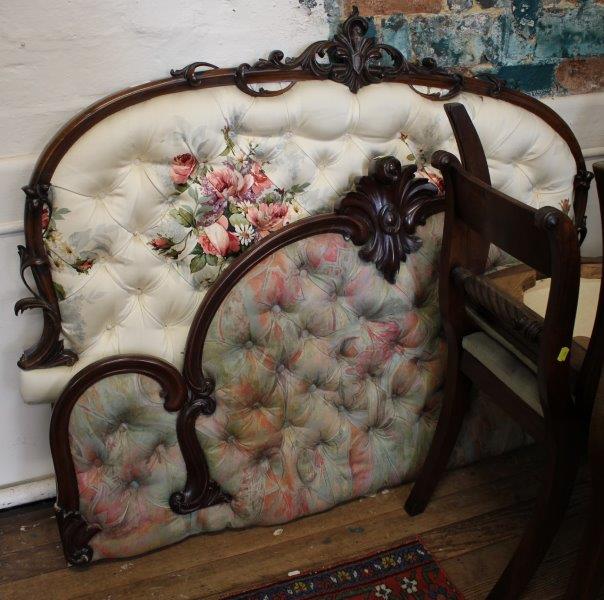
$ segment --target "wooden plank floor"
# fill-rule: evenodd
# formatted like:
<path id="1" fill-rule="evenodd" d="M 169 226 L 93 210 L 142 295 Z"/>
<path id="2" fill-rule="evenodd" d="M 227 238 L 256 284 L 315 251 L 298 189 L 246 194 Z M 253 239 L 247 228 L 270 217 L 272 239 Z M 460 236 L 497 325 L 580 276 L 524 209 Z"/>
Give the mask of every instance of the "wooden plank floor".
<path id="1" fill-rule="evenodd" d="M 26 599 L 59 600 L 77 598 L 92 600 L 153 599 L 192 599 L 217 600 L 228 594 L 286 577 L 289 571 L 317 568 L 365 555 L 418 535 L 468 600 L 484 598 L 509 558 L 530 513 L 544 459 L 536 448 L 526 448 L 510 454 L 451 472 L 446 476 L 425 513 L 414 518 L 407 517 L 402 507 L 411 485 L 407 485 L 343 505 L 322 514 L 310 516 L 282 526 L 283 532 L 275 536 L 275 527 L 222 532 L 194 537 L 168 548 L 129 560 L 100 562 L 87 569 L 66 568 L 61 552 L 51 502 L 45 502 L 0 513 L 0 600 Z M 525 597 L 533 599 L 561 599 L 575 558 L 589 492 L 586 470 L 581 471 L 563 528 Z"/>

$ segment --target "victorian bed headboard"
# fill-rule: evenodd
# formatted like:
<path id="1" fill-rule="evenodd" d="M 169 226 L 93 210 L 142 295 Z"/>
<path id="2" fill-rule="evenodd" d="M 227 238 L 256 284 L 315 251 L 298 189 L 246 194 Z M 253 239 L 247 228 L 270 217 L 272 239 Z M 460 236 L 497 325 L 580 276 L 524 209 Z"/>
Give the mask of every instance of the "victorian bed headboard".
<path id="1" fill-rule="evenodd" d="M 439 253 L 440 221 L 427 218 L 439 211 L 439 174 L 428 166 L 432 153 L 439 148 L 459 154 L 442 102 L 454 98 L 466 107 L 481 138 L 494 187 L 535 206 L 554 205 L 572 213 L 582 236 L 589 178 L 577 141 L 568 126 L 549 107 L 490 76 L 470 78 L 438 68 L 431 60 L 410 64 L 399 51 L 367 37 L 368 23 L 355 10 L 332 40 L 313 43 L 298 57 L 286 60 L 280 51 L 254 64 L 224 70 L 200 61 L 171 73 L 171 77 L 118 92 L 89 107 L 60 130 L 41 155 L 25 193 L 25 246 L 20 247 L 22 277 L 33 295 L 18 302 L 15 310 L 42 309 L 45 324 L 39 342 L 21 356 L 22 392 L 26 402 L 56 402 L 51 437 L 58 479 L 63 541 L 71 561 L 88 560 L 93 553 L 85 543 L 94 535 L 98 557 L 134 553 L 166 542 L 147 539 L 130 520 L 122 529 L 107 524 L 107 497 L 100 501 L 90 480 L 102 464 L 116 467 L 104 484 L 125 483 L 112 503 L 135 479 L 123 475 L 123 461 L 100 447 L 124 424 L 144 415 L 159 433 L 142 444 L 149 452 L 168 447 L 177 475 L 149 485 L 149 506 L 156 506 L 160 492 L 164 510 L 152 523 L 169 522 L 177 539 L 195 530 L 292 518 L 409 477 L 419 459 L 409 457 L 385 466 L 394 448 L 427 447 L 431 428 L 417 423 L 437 404 L 442 362 L 434 268 Z M 339 414 L 304 415 L 303 402 L 287 404 L 295 414 L 284 416 L 276 386 L 307 398 L 323 387 L 323 401 Z M 287 458 L 297 465 L 289 509 L 268 507 L 268 483 L 291 478 Z M 358 460 L 345 484 L 334 484 L 327 499 L 315 474 L 321 444 L 329 480 L 346 471 L 342 462 Z M 275 466 L 275 454 L 293 421 L 304 433 L 297 447 Z M 330 357 L 342 376 L 335 382 L 305 351 L 311 337 L 317 355 Z M 187 462 L 185 470 L 177 442 L 175 416 L 156 407 L 159 392 L 149 378 L 160 381 L 170 410 L 178 410 L 180 445 Z M 209 525 L 207 514 L 185 528 L 182 514 L 213 504 L 217 521 Z M 376 381 L 370 407 L 357 405 L 362 381 Z M 120 393 L 107 391 L 107 380 L 137 372 L 137 380 L 124 379 Z M 150 402 L 148 411 L 131 408 L 134 389 Z M 377 162 L 377 173 L 354 186 L 376 157 L 395 157 Z M 383 413 L 383 398 L 406 398 L 410 401 Z M 201 413 L 209 419 L 195 435 L 195 421 Z M 98 417 L 103 402 L 104 422 L 92 423 L 92 404 Z M 249 377 L 239 367 L 249 359 L 248 372 L 272 374 Z M 262 493 L 253 490 L 254 476 L 266 483 Z M 335 438 L 345 454 L 328 454 Z M 287 378 L 295 363 L 303 376 Z M 360 450 L 375 434 L 373 451 Z M 150 481 L 158 474 L 140 466 Z M 28 284 L 25 271 L 31 270 L 35 285 Z M 263 401 L 267 412 L 254 420 Z M 78 423 L 89 437 L 77 437 Z"/>

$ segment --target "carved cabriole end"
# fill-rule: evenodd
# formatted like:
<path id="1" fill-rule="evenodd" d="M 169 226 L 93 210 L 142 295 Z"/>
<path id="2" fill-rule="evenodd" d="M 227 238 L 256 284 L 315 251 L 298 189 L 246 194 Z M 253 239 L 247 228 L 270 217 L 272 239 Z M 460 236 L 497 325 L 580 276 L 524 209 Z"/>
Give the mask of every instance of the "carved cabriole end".
<path id="1" fill-rule="evenodd" d="M 16 315 L 31 309 L 41 309 L 43 313 L 43 330 L 39 341 L 33 346 L 25 350 L 17 365 L 24 370 L 74 364 L 78 358 L 76 353 L 65 348 L 61 338 L 61 316 L 51 274 L 48 257 L 43 238 L 42 217 L 45 208 L 52 214 L 52 203 L 50 186 L 46 184 L 37 184 L 32 186 L 25 186 L 23 190 L 26 196 L 24 214 L 26 244 L 18 246 L 20 261 L 20 275 L 25 286 L 32 295 L 16 302 L 14 309 Z M 38 291 L 34 290 L 25 277 L 28 268 L 31 272 Z"/>

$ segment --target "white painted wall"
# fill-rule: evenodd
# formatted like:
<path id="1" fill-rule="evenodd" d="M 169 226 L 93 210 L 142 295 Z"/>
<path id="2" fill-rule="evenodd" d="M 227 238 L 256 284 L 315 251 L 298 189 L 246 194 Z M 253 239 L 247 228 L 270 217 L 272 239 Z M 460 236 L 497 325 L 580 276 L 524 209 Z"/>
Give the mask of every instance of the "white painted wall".
<path id="1" fill-rule="evenodd" d="M 0 7 L 0 379 L 2 386 L 0 406 L 0 508 L 53 493 L 54 486 L 42 481 L 16 491 L 12 489 L 17 483 L 48 477 L 52 472 L 48 440 L 49 406 L 24 406 L 19 397 L 16 361 L 24 347 L 39 335 L 40 321 L 34 310 L 17 319 L 13 312 L 14 301 L 27 294 L 19 280 L 16 245 L 23 242 L 21 228 L 23 197 L 20 187 L 26 184 L 38 154 L 61 125 L 87 105 L 123 87 L 167 76 L 170 70 L 200 59 L 222 66 L 231 66 L 265 57 L 274 48 L 283 48 L 295 54 L 312 41 L 327 37 L 329 29 L 322 1 L 311 12 L 296 0 L 265 0 L 253 3 L 248 0 L 144 0 L 51 0 L 32 0 L 24 3 L 17 0 L 1 0 Z"/>
<path id="2" fill-rule="evenodd" d="M 23 195 L 19 190 L 27 181 L 37 155 L 58 128 L 83 107 L 120 88 L 165 76 L 171 67 L 179 67 L 199 59 L 227 67 L 268 55 L 273 48 L 282 48 L 294 54 L 311 41 L 326 37 L 329 30 L 321 0 L 311 12 L 296 0 L 261 0 L 254 3 L 244 0 L 181 0 L 177 3 L 164 0 L 106 0 L 102 4 L 92 0 L 31 0 L 27 3 L 5 0 L 0 3 L 0 202 L 0 378 L 3 393 L 0 402 L 0 507 L 32 500 L 52 494 L 52 482 L 45 480 L 52 472 L 48 441 L 49 406 L 24 406 L 19 397 L 16 361 L 23 347 L 34 341 L 39 333 L 40 318 L 32 312 L 18 319 L 13 316 L 13 303 L 26 293 L 19 281 L 16 245 L 22 242 L 21 224 Z M 588 154 L 604 156 L 604 123 L 593 118 L 604 108 L 604 94 L 548 100 L 571 123 Z M 601 240 L 592 234 L 586 244 L 586 255 L 600 255 Z M 14 489 L 17 484 L 34 480 L 41 481 Z M 597 214 L 590 212 L 590 222 L 597 223 Z"/>

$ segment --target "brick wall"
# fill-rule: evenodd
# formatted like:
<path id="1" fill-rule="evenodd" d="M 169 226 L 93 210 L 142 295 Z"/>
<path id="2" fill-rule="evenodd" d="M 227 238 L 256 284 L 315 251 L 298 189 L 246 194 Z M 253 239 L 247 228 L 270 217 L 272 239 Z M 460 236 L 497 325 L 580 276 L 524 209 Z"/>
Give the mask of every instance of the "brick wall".
<path id="1" fill-rule="evenodd" d="M 377 36 L 385 42 L 395 46 L 411 59 L 433 56 L 440 65 L 467 68 L 475 72 L 488 71 L 507 80 L 509 85 L 536 95 L 587 93 L 604 89 L 604 0 L 325 0 L 326 10 L 334 17 L 332 25 L 349 14 L 353 3 L 358 6 L 362 15 L 371 17 Z"/>

